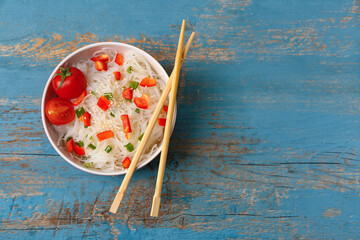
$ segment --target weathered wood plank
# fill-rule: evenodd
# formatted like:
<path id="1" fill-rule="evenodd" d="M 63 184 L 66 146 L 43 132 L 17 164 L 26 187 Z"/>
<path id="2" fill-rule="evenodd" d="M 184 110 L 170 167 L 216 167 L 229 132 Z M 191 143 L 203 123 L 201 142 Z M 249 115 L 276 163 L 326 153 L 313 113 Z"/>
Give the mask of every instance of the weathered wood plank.
<path id="1" fill-rule="evenodd" d="M 91 1 L 87 3 L 39 1 L 35 3 L 5 1 L 0 3 L 0 76 L 0 131 L 0 239 L 25 239 L 109 238 L 132 239 L 237 239 L 241 238 L 298 239 L 354 239 L 358 237 L 360 218 L 359 173 L 359 75 L 359 0 L 335 1 L 252 1 L 248 0 L 196 1 L 182 1 L 176 4 L 160 0 L 153 2 L 130 3 L 123 1 L 116 3 Z M 149 217 L 158 163 L 158 159 L 135 173 L 118 215 L 109 214 L 108 209 L 122 178 L 94 176 L 75 169 L 60 158 L 48 142 L 43 132 L 40 115 L 40 104 L 43 87 L 54 66 L 66 55 L 84 45 L 99 41 L 124 41 L 146 50 L 159 60 L 170 73 L 172 67 L 178 32 L 181 18 L 190 19 L 190 29 L 195 29 L 198 35 L 181 75 L 178 100 L 178 114 L 176 127 L 172 137 L 163 190 L 163 200 L 159 219 Z M 72 6 L 60 14 L 64 6 Z"/>

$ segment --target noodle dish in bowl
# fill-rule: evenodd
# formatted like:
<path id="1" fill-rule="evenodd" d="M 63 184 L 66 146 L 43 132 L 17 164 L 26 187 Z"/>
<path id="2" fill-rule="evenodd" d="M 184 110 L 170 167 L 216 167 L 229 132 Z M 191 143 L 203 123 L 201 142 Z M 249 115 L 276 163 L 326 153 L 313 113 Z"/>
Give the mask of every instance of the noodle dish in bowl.
<path id="1" fill-rule="evenodd" d="M 124 174 L 129 166 L 143 135 L 162 92 L 169 78 L 165 71 L 155 59 L 145 52 L 135 47 L 121 43 L 97 43 L 82 48 L 69 55 L 57 66 L 49 78 L 44 91 L 42 102 L 42 118 L 46 135 L 56 151 L 67 161 L 74 166 L 86 172 L 102 175 L 117 175 Z M 160 152 L 167 111 L 167 103 L 165 103 L 155 126 L 138 163 L 137 168 L 144 166 L 157 156 Z M 172 127 L 175 123 L 176 113 L 175 111 Z"/>

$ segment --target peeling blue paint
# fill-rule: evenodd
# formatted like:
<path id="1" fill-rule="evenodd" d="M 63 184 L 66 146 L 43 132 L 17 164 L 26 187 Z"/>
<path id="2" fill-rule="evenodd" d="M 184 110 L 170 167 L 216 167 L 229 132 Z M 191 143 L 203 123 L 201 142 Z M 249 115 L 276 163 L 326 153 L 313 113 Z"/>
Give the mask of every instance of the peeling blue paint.
<path id="1" fill-rule="evenodd" d="M 124 1 L 99 3 L 91 0 L 85 3 L 45 1 L 29 2 L 1 1 L 0 6 L 0 79 L 0 131 L 0 239 L 81 239 L 239 239 L 243 238 L 282 239 L 354 239 L 358 237 L 360 223 L 359 170 L 360 73 L 359 68 L 359 1 L 309 1 L 266 0 L 184 1 L 175 4 L 165 1 L 128 3 Z M 198 34 L 182 72 L 179 86 L 177 122 L 171 141 L 165 176 L 160 217 L 156 219 L 149 217 L 159 158 L 135 173 L 117 215 L 110 214 L 108 210 L 123 176 L 109 177 L 95 176 L 79 171 L 61 159 L 52 148 L 43 132 L 40 115 L 40 102 L 43 88 L 54 66 L 68 53 L 91 42 L 108 40 L 128 42 L 142 48 L 159 59 L 169 73 L 172 69 L 174 53 L 182 18 L 190 20 L 188 35 L 193 28 Z"/>

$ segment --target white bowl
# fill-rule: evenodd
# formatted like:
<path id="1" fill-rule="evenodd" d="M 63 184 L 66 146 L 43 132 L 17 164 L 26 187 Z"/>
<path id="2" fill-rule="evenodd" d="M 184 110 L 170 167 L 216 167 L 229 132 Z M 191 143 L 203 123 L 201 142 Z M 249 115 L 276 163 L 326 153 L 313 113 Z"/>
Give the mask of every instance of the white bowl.
<path id="1" fill-rule="evenodd" d="M 167 82 L 169 77 L 164 69 L 151 55 L 136 47 L 127 44 L 114 42 L 100 42 L 102 43 L 97 43 L 86 46 L 79 49 L 69 55 L 59 63 L 53 71 L 48 80 L 45 87 L 42 98 L 41 110 L 42 120 L 45 132 L 49 140 L 53 147 L 63 159 L 75 167 L 83 171 L 94 174 L 101 175 L 120 175 L 125 174 L 127 170 L 104 171 L 85 167 L 67 151 L 65 147 L 56 145 L 57 140 L 57 136 L 50 122 L 45 115 L 45 104 L 52 98 L 56 96 L 55 92 L 53 89 L 51 82 L 60 66 L 71 65 L 81 60 L 87 60 L 94 56 L 92 54 L 104 48 L 110 48 L 124 55 L 128 51 L 136 52 L 144 56 L 158 75 Z M 139 164 L 138 163 L 137 169 L 141 168 L 153 160 L 161 151 L 162 143 L 161 143 L 157 151 L 147 159 Z M 174 128 L 176 117 L 176 103 L 175 106 L 172 125 L 172 129 Z"/>

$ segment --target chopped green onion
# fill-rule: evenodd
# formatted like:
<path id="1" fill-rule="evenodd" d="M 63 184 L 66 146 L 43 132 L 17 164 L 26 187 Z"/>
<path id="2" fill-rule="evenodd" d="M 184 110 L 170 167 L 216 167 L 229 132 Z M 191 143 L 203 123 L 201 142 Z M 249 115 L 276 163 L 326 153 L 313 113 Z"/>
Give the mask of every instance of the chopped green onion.
<path id="1" fill-rule="evenodd" d="M 140 113 L 140 109 L 138 107 L 135 111 L 136 113 Z"/>
<path id="2" fill-rule="evenodd" d="M 88 168 L 91 168 L 92 166 L 92 162 L 88 163 L 84 163 L 84 166 Z"/>
<path id="3" fill-rule="evenodd" d="M 127 68 L 127 72 L 130 73 L 133 71 L 132 66 L 130 66 Z"/>
<path id="4" fill-rule="evenodd" d="M 83 147 L 84 146 L 84 142 L 83 141 L 79 141 L 77 144 L 78 146 Z"/>
<path id="5" fill-rule="evenodd" d="M 125 99 L 126 101 L 131 102 L 133 101 L 130 99 Z"/>
<path id="6" fill-rule="evenodd" d="M 126 147 L 129 152 L 131 152 L 135 149 L 134 148 L 133 144 L 129 142 L 126 146 L 125 144 L 124 147 Z"/>
<path id="7" fill-rule="evenodd" d="M 73 137 L 68 137 L 66 141 L 67 142 L 71 140 L 72 138 Z"/>
<path id="8" fill-rule="evenodd" d="M 92 136 L 90 136 L 89 140 L 92 140 Z"/>
<path id="9" fill-rule="evenodd" d="M 115 117 L 115 115 L 111 112 L 110 111 L 110 116 L 113 117 Z"/>
<path id="10" fill-rule="evenodd" d="M 96 149 L 96 146 L 92 145 L 94 144 L 90 144 L 87 146 L 94 150 Z"/>
<path id="11" fill-rule="evenodd" d="M 90 89 L 90 94 L 92 94 L 96 96 L 96 92 L 95 92 L 91 90 Z"/>
<path id="12" fill-rule="evenodd" d="M 105 97 L 109 100 L 113 99 L 113 95 L 110 91 L 109 93 L 104 93 L 104 97 Z"/>
<path id="13" fill-rule="evenodd" d="M 138 140 L 141 141 L 143 137 L 144 133 L 142 134 L 138 137 Z"/>
<path id="14" fill-rule="evenodd" d="M 134 81 L 130 81 L 129 85 L 131 89 L 132 88 L 134 90 L 138 87 L 139 83 L 139 82 Z"/>
<path id="15" fill-rule="evenodd" d="M 105 150 L 108 154 L 112 149 L 112 148 L 109 144 L 105 149 Z"/>
<path id="16" fill-rule="evenodd" d="M 88 126 L 84 125 L 84 128 L 88 128 Z"/>
<path id="17" fill-rule="evenodd" d="M 85 112 L 84 108 L 82 107 L 78 108 L 75 110 L 75 112 L 77 117 L 80 118 Z"/>

